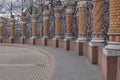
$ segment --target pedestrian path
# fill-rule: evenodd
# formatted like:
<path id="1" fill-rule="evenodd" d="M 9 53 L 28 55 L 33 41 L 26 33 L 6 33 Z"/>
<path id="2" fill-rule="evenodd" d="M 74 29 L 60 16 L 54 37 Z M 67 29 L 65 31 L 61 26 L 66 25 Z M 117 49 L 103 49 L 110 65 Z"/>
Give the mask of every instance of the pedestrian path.
<path id="1" fill-rule="evenodd" d="M 75 56 L 74 52 L 64 50 L 64 49 L 59 48 L 55 48 L 48 46 L 45 47 L 45 46 L 34 45 L 34 47 L 41 49 L 42 49 L 48 52 L 54 56 L 56 61 L 55 71 L 53 76 L 53 80 L 102 80 L 102 75 L 100 70 L 98 66 L 97 65 L 93 65 L 89 64 L 88 60 L 85 57 L 76 55 Z M 33 46 L 32 44 L 31 46 Z"/>
<path id="2" fill-rule="evenodd" d="M 52 66 L 55 64 L 52 64 L 52 60 L 49 58 L 53 58 L 51 56 L 46 53 L 43 52 L 39 50 L 29 47 L 14 45 L 0 45 L 0 80 L 50 80 L 52 71 L 51 71 L 53 67 L 49 66 L 52 65 Z"/>
<path id="3" fill-rule="evenodd" d="M 96 65 L 92 65 L 88 63 L 86 58 L 82 56 L 78 56 L 73 54 L 75 53 L 70 51 L 66 51 L 63 49 L 59 48 L 55 48 L 47 46 L 33 45 L 23 44 L 25 45 L 17 44 L 13 44 L 16 45 L 30 47 L 34 48 L 38 50 L 42 50 L 49 54 L 50 55 L 54 55 L 51 57 L 55 59 L 52 59 L 52 61 L 44 54 L 38 53 L 40 52 L 35 51 L 32 49 L 27 49 L 23 47 L 20 48 L 8 46 L 0 46 L 0 80 L 49 80 L 51 76 L 53 77 L 52 78 L 52 80 L 102 80 L 101 73 L 101 72 L 98 66 Z M 50 62 L 52 62 L 52 66 L 49 66 Z M 52 72 L 53 70 L 54 72 L 53 76 L 52 76 Z M 55 71 L 54 68 L 54 62 L 55 64 Z M 7 53 L 4 53 L 5 52 Z M 51 74 L 48 74 L 49 73 Z"/>

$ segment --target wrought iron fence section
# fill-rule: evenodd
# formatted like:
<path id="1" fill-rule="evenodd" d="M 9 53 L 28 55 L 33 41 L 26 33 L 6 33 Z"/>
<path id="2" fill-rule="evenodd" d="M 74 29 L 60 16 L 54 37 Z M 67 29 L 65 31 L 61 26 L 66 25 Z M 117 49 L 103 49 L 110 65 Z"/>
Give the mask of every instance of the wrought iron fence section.
<path id="1" fill-rule="evenodd" d="M 3 38 L 5 38 L 6 39 L 10 37 L 10 27 L 9 20 L 5 20 L 3 26 Z"/>
<path id="2" fill-rule="evenodd" d="M 72 28 L 72 34 L 75 39 L 77 39 L 78 35 L 78 14 L 77 1 L 75 1 L 74 9 L 72 10 L 74 10 L 73 13 L 73 18 L 72 23 L 73 21 Z"/>
<path id="3" fill-rule="evenodd" d="M 87 41 L 91 41 L 92 37 L 92 33 L 93 29 L 92 31 L 93 21 L 93 15 L 92 11 L 93 9 L 93 5 L 92 0 L 86 0 L 86 5 L 87 5 L 86 9 L 87 21 L 87 33 L 86 31 L 87 35 Z"/>
<path id="4" fill-rule="evenodd" d="M 31 38 L 32 36 L 32 20 L 30 15 L 26 17 L 26 38 Z"/>
<path id="5" fill-rule="evenodd" d="M 42 38 L 43 36 L 43 19 L 42 12 L 38 15 L 37 22 L 37 38 Z"/>
<path id="6" fill-rule="evenodd" d="M 50 7 L 49 22 L 48 33 L 48 37 L 51 38 L 53 38 L 55 35 L 55 20 L 54 11 L 54 7 Z"/>
<path id="7" fill-rule="evenodd" d="M 109 0 L 104 0 L 104 7 L 103 20 L 103 35 L 105 44 L 107 44 L 108 39 L 108 35 L 107 32 L 108 34 L 109 24 Z"/>
<path id="8" fill-rule="evenodd" d="M 14 36 L 15 34 L 14 38 L 20 38 L 21 36 L 21 28 L 20 21 L 18 20 L 16 20 L 14 26 L 14 32 L 15 30 Z"/>
<path id="9" fill-rule="evenodd" d="M 62 8 L 61 19 L 61 38 L 64 39 L 65 38 L 66 28 L 66 18 L 65 7 Z"/>

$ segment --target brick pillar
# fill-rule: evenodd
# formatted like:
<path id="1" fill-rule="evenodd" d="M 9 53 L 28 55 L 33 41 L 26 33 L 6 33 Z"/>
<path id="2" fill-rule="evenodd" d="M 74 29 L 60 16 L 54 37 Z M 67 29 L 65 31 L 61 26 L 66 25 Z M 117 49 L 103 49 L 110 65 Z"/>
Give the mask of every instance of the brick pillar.
<path id="1" fill-rule="evenodd" d="M 34 45 L 35 44 L 35 40 L 37 37 L 37 20 L 36 22 L 37 15 L 33 13 L 31 16 L 32 20 L 32 36 L 29 41 L 31 45 L 32 43 Z"/>
<path id="2" fill-rule="evenodd" d="M 55 13 L 55 39 L 59 39 L 61 34 L 61 29 L 60 31 L 61 25 L 61 19 L 60 21 L 61 13 L 61 8 L 59 6 L 57 9 L 57 7 L 54 9 Z"/>
<path id="3" fill-rule="evenodd" d="M 53 39 L 53 45 L 54 47 L 58 47 L 59 45 L 59 41 L 61 34 L 61 18 L 60 20 L 61 16 L 61 7 L 59 6 L 54 8 L 55 16 L 54 14 L 55 18 L 55 37 Z"/>
<path id="4" fill-rule="evenodd" d="M 31 39 L 36 39 L 37 33 L 37 26 L 36 22 L 38 21 L 36 21 L 37 15 L 36 14 L 32 14 L 31 18 L 32 16 L 32 35 Z"/>
<path id="5" fill-rule="evenodd" d="M 108 45 L 104 48 L 103 52 L 105 57 L 104 58 L 103 65 L 105 65 L 103 68 L 103 69 L 102 73 L 107 75 L 103 75 L 103 80 L 120 80 L 120 77 L 119 79 L 115 77 L 117 76 L 115 75 L 120 75 L 120 74 L 116 74 L 118 73 L 116 72 L 119 71 L 119 67 L 118 70 L 117 69 L 118 63 L 117 65 L 118 59 L 119 57 L 120 59 L 120 0 L 110 0 L 109 5 L 110 6 L 109 9 L 110 7 L 109 12 L 109 34 L 108 32 L 109 36 L 109 40 Z"/>
<path id="6" fill-rule="evenodd" d="M 72 24 L 73 12 L 74 2 L 68 2 L 66 5 L 66 40 L 70 40 L 73 39 L 72 32 Z"/>
<path id="7" fill-rule="evenodd" d="M 0 43 L 2 43 L 3 33 L 3 24 L 4 20 L 0 20 Z"/>
<path id="8" fill-rule="evenodd" d="M 8 42 L 13 43 L 14 35 L 14 28 L 15 20 L 16 19 L 12 18 L 9 20 L 10 26 L 10 36 L 9 40 L 11 41 Z"/>
<path id="9" fill-rule="evenodd" d="M 49 10 L 44 10 L 43 15 L 43 24 L 44 26 L 43 31 L 44 35 L 42 39 L 43 39 L 43 45 L 47 46 L 45 45 L 47 45 L 48 33 L 49 21 Z"/>
<path id="10" fill-rule="evenodd" d="M 90 43 L 89 44 L 89 55 L 88 53 L 89 57 L 88 55 L 90 63 L 95 64 L 99 63 L 98 62 L 98 47 L 100 47 L 104 46 L 104 42 L 103 44 L 104 40 L 102 32 L 102 29 L 103 25 L 102 27 L 103 21 L 103 13 L 104 9 L 103 11 L 104 5 L 104 0 L 93 0 L 93 30 L 92 39 Z"/>
<path id="11" fill-rule="evenodd" d="M 85 1 L 80 1 L 81 3 L 85 3 L 80 5 L 79 6 L 79 11 L 78 15 L 79 13 L 78 22 L 79 22 L 78 25 L 78 37 L 77 41 L 86 41 L 86 28 L 87 30 L 86 21 L 86 6 Z"/>
<path id="12" fill-rule="evenodd" d="M 104 42 L 102 31 L 103 29 L 102 30 L 103 25 L 102 27 L 103 23 L 103 15 L 104 9 L 103 11 L 104 5 L 104 0 L 93 0 L 93 29 L 92 42 L 101 42 L 99 43 Z"/>
<path id="13" fill-rule="evenodd" d="M 75 51 L 78 55 L 82 55 L 83 53 L 83 46 L 86 41 L 86 28 L 87 30 L 86 21 L 86 1 L 79 1 L 78 4 L 78 10 L 79 8 L 78 17 L 78 37 L 75 44 Z"/>
<path id="14" fill-rule="evenodd" d="M 24 43 L 24 39 L 26 38 L 26 27 L 25 16 L 22 16 L 21 19 L 21 33 L 22 35 L 20 39 L 20 43 Z"/>
<path id="15" fill-rule="evenodd" d="M 73 2 L 75 1 L 71 2 L 73 1 L 69 1 L 68 3 L 67 1 L 66 8 L 66 38 L 64 40 L 64 47 L 66 50 L 70 50 L 70 42 L 73 38 L 72 31 L 72 26 L 73 20 L 72 22 L 73 14 L 73 8 L 75 3 Z"/>

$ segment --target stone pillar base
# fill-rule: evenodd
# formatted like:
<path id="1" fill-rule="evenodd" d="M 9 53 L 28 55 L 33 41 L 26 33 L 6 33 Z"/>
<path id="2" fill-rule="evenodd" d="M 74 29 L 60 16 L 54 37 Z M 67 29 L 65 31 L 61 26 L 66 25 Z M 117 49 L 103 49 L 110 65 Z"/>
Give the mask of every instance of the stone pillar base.
<path id="1" fill-rule="evenodd" d="M 53 47 L 54 47 L 58 48 L 59 46 L 59 40 L 57 39 L 53 39 Z"/>
<path id="2" fill-rule="evenodd" d="M 98 64 L 98 47 L 100 46 L 104 46 L 104 44 L 103 43 L 91 42 L 89 44 L 88 57 L 90 63 L 93 64 Z"/>
<path id="3" fill-rule="evenodd" d="M 32 36 L 29 41 L 30 43 L 31 44 L 35 45 L 35 42 L 36 36 Z"/>
<path id="4" fill-rule="evenodd" d="M 3 41 L 3 38 L 0 38 L 0 43 L 4 42 Z"/>
<path id="5" fill-rule="evenodd" d="M 75 50 L 76 48 L 75 52 L 76 52 L 80 55 L 84 54 L 83 53 L 83 45 L 86 41 L 86 38 L 81 38 L 81 37 L 76 40 Z"/>
<path id="6" fill-rule="evenodd" d="M 117 77 L 120 77 L 116 75 L 120 75 L 118 74 L 120 70 L 120 67 L 117 62 L 119 62 L 120 62 L 120 61 L 118 61 L 118 57 L 116 56 L 107 56 L 103 54 L 102 58 L 102 62 L 101 66 L 102 68 L 102 72 L 103 80 L 120 80 L 120 78 L 117 79 Z M 117 67 L 117 66 L 119 66 L 118 70 Z M 104 53 L 104 52 L 103 51 L 103 53 Z M 119 51 L 119 53 L 120 53 L 120 52 Z M 109 53 L 108 52 L 108 54 L 109 54 Z"/>
<path id="7" fill-rule="evenodd" d="M 20 38 L 20 43 L 23 44 L 25 43 L 25 39 L 23 37 L 21 40 Z"/>
<path id="8" fill-rule="evenodd" d="M 42 44 L 43 46 L 47 46 L 47 38 L 42 38 Z"/>
<path id="9" fill-rule="evenodd" d="M 20 39 L 20 43 L 23 44 L 25 43 L 25 36 L 22 36 Z"/>
<path id="10" fill-rule="evenodd" d="M 14 39 L 13 38 L 9 38 L 9 43 L 14 43 Z"/>
<path id="11" fill-rule="evenodd" d="M 81 56 L 83 53 L 83 42 L 80 42 L 76 41 L 75 50 L 75 52 Z"/>
<path id="12" fill-rule="evenodd" d="M 70 50 L 70 40 L 64 40 L 64 49 L 66 50 Z"/>

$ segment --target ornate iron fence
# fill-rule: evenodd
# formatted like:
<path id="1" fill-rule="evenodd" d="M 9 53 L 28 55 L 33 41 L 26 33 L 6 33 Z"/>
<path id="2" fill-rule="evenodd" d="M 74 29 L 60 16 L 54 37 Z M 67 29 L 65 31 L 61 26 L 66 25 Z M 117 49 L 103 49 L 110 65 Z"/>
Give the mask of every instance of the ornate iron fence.
<path id="1" fill-rule="evenodd" d="M 15 31 L 15 33 L 13 34 L 15 34 L 14 38 L 20 38 L 21 36 L 21 28 L 20 21 L 18 20 L 16 20 L 14 25 L 15 29 L 14 27 Z"/>
<path id="2" fill-rule="evenodd" d="M 31 38 L 32 34 L 32 20 L 30 15 L 26 17 L 26 38 Z"/>
<path id="3" fill-rule="evenodd" d="M 3 28 L 3 38 L 5 38 L 5 39 L 10 37 L 10 25 L 8 20 L 7 19 L 4 21 Z"/>
<path id="4" fill-rule="evenodd" d="M 72 22 L 73 20 L 72 29 L 72 34 L 75 39 L 78 37 L 78 11 L 77 4 L 78 4 L 76 0 L 75 2 L 73 15 L 73 19 Z"/>
<path id="5" fill-rule="evenodd" d="M 92 33 L 93 19 L 93 13 L 92 15 L 93 5 L 92 0 L 86 0 L 86 5 L 87 5 L 86 9 L 87 21 L 87 41 L 91 41 L 92 37 Z"/>
<path id="6" fill-rule="evenodd" d="M 108 35 L 107 35 L 109 27 L 109 0 L 104 0 L 104 7 L 103 20 L 103 35 L 105 43 L 107 44 L 108 39 Z"/>
<path id="7" fill-rule="evenodd" d="M 61 38 L 64 39 L 65 38 L 66 28 L 66 22 L 65 18 L 66 20 L 65 8 L 63 6 L 61 16 Z"/>

